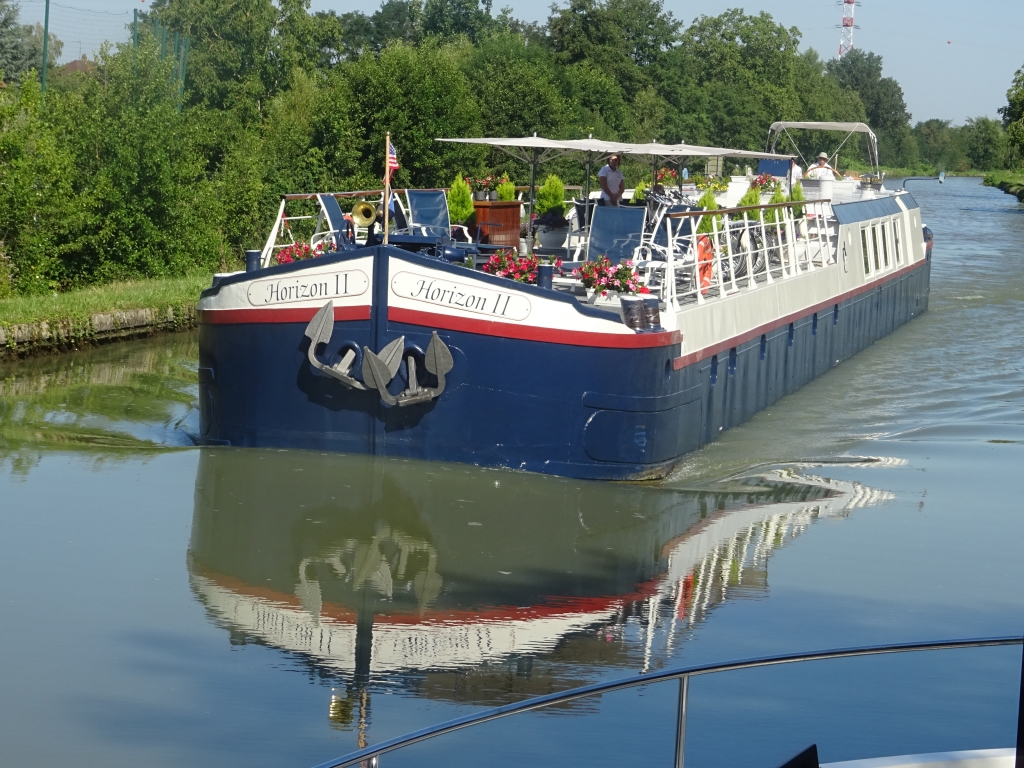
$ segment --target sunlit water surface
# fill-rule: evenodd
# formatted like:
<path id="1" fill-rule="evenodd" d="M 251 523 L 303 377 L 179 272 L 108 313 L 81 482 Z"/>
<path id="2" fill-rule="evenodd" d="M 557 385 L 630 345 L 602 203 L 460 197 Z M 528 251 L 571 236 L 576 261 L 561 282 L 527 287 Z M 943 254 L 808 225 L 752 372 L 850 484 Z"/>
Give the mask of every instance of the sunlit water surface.
<path id="1" fill-rule="evenodd" d="M 435 722 L 538 694 L 673 666 L 849 645 L 1019 633 L 1024 629 L 1024 524 L 1018 482 L 1024 462 L 1024 209 L 1012 198 L 969 179 L 914 189 L 936 238 L 930 312 L 688 459 L 668 481 L 654 485 L 598 484 L 458 466 L 291 452 L 190 448 L 196 426 L 196 336 L 178 335 L 0 367 L 0 764 L 23 766 L 305 766 Z M 692 684 L 686 750 L 687 765 L 772 766 L 815 741 L 824 760 L 1013 745 L 1019 648 L 824 663 L 699 679 Z M 669 764 L 674 736 L 674 683 L 508 721 L 382 760 L 394 765 L 464 764 Z"/>

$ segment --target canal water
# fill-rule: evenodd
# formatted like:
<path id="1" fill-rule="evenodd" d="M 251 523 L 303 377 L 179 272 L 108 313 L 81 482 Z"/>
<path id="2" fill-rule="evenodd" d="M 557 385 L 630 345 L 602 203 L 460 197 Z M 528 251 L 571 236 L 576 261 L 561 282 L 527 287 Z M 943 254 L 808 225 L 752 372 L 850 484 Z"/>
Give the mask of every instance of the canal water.
<path id="1" fill-rule="evenodd" d="M 194 448 L 197 344 L 195 334 L 176 335 L 0 366 L 0 764 L 15 766 L 307 766 L 415 729 L 526 697 L 675 666 L 863 644 L 1014 634 L 1024 631 L 1024 509 L 1019 485 L 1024 452 L 1024 208 L 1012 197 L 965 178 L 913 189 L 936 236 L 930 312 L 685 461 L 670 479 L 654 484 L 601 484 L 458 466 L 287 451 Z M 1013 746 L 1021 651 L 1010 647 L 826 662 L 700 678 L 691 684 L 686 737 L 687 766 L 773 766 L 815 741 L 824 761 L 914 752 Z M 474 729 L 382 760 L 385 765 L 480 764 L 670 764 L 674 735 L 675 683 L 632 690 Z"/>

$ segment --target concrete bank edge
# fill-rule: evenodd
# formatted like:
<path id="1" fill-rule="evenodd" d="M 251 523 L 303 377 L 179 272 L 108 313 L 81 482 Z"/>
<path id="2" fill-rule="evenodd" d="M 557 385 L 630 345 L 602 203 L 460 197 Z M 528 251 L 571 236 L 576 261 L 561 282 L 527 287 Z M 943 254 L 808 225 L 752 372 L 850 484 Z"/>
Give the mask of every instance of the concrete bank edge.
<path id="1" fill-rule="evenodd" d="M 96 313 L 84 320 L 67 318 L 21 324 L 0 325 L 0 360 L 61 352 L 126 339 L 193 328 L 197 325 L 195 304 L 145 308 Z"/>
<path id="2" fill-rule="evenodd" d="M 1006 181 L 995 183 L 995 186 L 1006 193 L 1014 195 L 1022 202 L 1024 202 L 1024 185 Z"/>

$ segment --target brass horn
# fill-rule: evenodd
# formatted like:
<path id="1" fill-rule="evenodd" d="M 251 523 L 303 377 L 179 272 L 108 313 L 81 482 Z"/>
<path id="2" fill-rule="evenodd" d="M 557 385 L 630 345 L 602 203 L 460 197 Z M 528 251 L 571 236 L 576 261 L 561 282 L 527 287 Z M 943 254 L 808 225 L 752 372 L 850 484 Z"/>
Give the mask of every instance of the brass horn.
<path id="1" fill-rule="evenodd" d="M 365 201 L 358 201 L 353 207 L 351 213 L 353 223 L 358 227 L 368 227 L 376 220 L 377 216 L 376 208 L 370 203 Z"/>

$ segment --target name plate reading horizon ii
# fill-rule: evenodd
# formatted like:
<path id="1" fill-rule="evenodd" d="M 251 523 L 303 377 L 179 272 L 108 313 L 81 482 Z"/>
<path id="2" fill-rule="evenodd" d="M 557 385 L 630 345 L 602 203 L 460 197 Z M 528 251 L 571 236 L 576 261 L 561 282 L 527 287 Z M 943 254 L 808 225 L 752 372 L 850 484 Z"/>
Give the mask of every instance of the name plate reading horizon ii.
<path id="1" fill-rule="evenodd" d="M 274 279 L 258 280 L 250 284 L 247 291 L 247 299 L 252 306 L 262 306 L 351 297 L 358 296 L 366 292 L 369 286 L 369 279 L 366 273 L 360 270 L 345 271 L 288 276 Z"/>
<path id="2" fill-rule="evenodd" d="M 434 305 L 467 311 L 499 320 L 523 321 L 528 317 L 532 308 L 529 298 L 517 293 L 500 291 L 478 284 L 469 284 L 442 278 L 402 271 L 392 278 L 391 288 L 397 296 Z"/>

